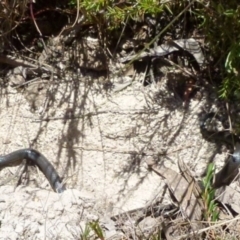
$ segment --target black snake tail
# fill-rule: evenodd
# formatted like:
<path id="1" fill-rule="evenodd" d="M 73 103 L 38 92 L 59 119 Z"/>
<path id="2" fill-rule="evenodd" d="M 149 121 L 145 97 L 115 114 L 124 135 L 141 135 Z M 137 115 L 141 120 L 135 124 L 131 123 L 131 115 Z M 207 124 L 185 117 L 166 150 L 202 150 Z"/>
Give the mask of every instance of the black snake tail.
<path id="1" fill-rule="evenodd" d="M 62 193 L 65 189 L 61 179 L 52 164 L 48 161 L 46 157 L 44 156 L 39 152 L 33 149 L 22 149 L 13 152 L 4 156 L 0 156 L 0 168 L 15 164 L 25 159 L 28 160 L 39 167 L 39 168 L 43 173 L 48 180 L 53 190 L 58 193 Z"/>
<path id="2" fill-rule="evenodd" d="M 228 185 L 236 178 L 239 172 L 240 160 L 240 143 L 236 143 L 236 148 L 233 154 L 232 155 L 221 170 L 215 175 L 215 177 L 213 185 L 214 188 L 219 188 L 223 186 Z"/>
<path id="3" fill-rule="evenodd" d="M 233 154 L 231 155 L 226 163 L 221 170 L 217 173 L 216 174 L 213 183 L 213 188 L 219 188 L 223 186 L 228 185 L 233 181 L 238 174 L 239 173 L 240 159 L 240 140 L 238 136 L 234 134 L 232 134 L 228 131 L 212 131 L 214 130 L 208 131 L 206 125 L 207 125 L 207 121 L 211 121 L 213 118 L 218 119 L 216 120 L 221 121 L 220 117 L 215 113 L 214 112 L 210 112 L 210 113 L 204 115 L 204 116 L 200 121 L 200 128 L 202 135 L 206 140 L 214 142 L 217 144 L 221 144 L 224 143 L 231 147 L 231 149 L 234 149 Z"/>

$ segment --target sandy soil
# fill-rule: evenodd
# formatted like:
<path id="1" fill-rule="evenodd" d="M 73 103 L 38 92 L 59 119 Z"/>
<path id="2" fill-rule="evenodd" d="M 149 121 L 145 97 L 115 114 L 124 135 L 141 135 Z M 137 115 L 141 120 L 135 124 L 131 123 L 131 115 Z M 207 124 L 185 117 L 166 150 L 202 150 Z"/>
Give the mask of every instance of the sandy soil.
<path id="1" fill-rule="evenodd" d="M 170 201 L 164 187 L 164 179 L 148 171 L 144 162 L 145 156 L 153 156 L 159 163 L 178 171 L 177 160 L 181 157 L 196 176 L 200 176 L 204 171 L 209 160 L 213 153 L 213 145 L 205 141 L 200 134 L 198 122 L 200 113 L 206 108 L 206 102 L 204 97 L 200 100 L 192 99 L 187 110 L 182 107 L 182 101 L 167 89 L 166 84 L 167 79 L 163 79 L 160 83 L 143 86 L 141 80 L 143 76 L 139 75 L 134 80 L 131 85 L 119 92 L 105 91 L 102 84 L 92 77 L 83 77 L 80 73 L 77 77 L 68 80 L 56 79 L 50 82 L 36 82 L 26 89 L 20 92 L 9 85 L 2 89 L 0 108 L 0 137 L 1 145 L 0 153 L 3 155 L 22 148 L 32 147 L 43 153 L 53 164 L 64 178 L 68 190 L 61 196 L 53 192 L 43 174 L 31 165 L 18 182 L 24 166 L 9 167 L 0 171 L 0 190 L 1 202 L 0 200 L 1 239 L 19 239 L 19 236 L 31 239 L 50 239 L 77 239 L 82 231 L 80 223 L 104 214 L 116 214 L 120 212 L 144 206 L 154 198 L 163 198 L 164 204 Z M 224 156 L 217 156 L 218 164 L 222 166 Z M 6 234 L 12 232 L 10 238 L 5 238 Z M 120 79 L 111 79 L 113 84 Z M 85 202 L 82 198 L 89 199 Z"/>

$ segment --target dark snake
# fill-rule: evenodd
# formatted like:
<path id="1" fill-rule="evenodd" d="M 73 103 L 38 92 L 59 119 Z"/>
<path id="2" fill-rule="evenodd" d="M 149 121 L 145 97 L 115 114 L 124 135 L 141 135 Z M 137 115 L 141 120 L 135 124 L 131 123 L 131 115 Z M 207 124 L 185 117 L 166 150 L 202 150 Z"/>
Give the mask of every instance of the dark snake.
<path id="1" fill-rule="evenodd" d="M 39 152 L 33 149 L 28 148 L 30 149 L 24 149 L 18 150 L 4 156 L 0 156 L 0 168 L 2 168 L 8 166 L 14 165 L 25 159 L 38 166 L 38 167 L 42 172 L 45 176 L 49 182 L 53 190 L 58 193 L 62 193 L 65 189 L 61 179 L 52 164 L 48 161 L 46 157 Z"/>
<path id="2" fill-rule="evenodd" d="M 228 185 L 235 179 L 239 172 L 240 160 L 240 140 L 238 136 L 234 134 L 232 134 L 228 131 L 217 131 L 219 132 L 212 131 L 208 131 L 206 127 L 206 122 L 214 118 L 220 118 L 214 113 L 212 112 L 207 114 L 200 120 L 200 129 L 203 137 L 207 140 L 213 141 L 214 142 L 218 144 L 220 143 L 224 143 L 231 147 L 231 148 L 235 150 L 233 152 L 230 156 L 228 160 L 221 170 L 217 173 L 216 173 L 213 185 L 214 188 L 219 188 L 223 186 Z"/>

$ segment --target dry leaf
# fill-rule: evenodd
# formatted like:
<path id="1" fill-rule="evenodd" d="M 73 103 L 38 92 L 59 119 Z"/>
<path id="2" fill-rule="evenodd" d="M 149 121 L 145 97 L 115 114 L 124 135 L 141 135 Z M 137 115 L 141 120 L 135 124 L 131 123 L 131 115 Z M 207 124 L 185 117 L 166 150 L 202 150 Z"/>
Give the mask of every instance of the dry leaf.
<path id="1" fill-rule="evenodd" d="M 240 197 L 240 193 L 234 189 L 229 186 L 225 186 L 221 188 L 220 188 L 215 191 L 215 195 L 216 199 L 217 200 L 223 204 L 228 204 L 236 213 L 240 214 L 240 203 L 239 201 Z"/>
<path id="2" fill-rule="evenodd" d="M 171 169 L 163 166 L 159 167 L 150 159 L 147 160 L 148 167 L 152 170 L 157 174 L 165 178 L 169 189 L 177 201 L 182 212 L 185 216 L 187 218 L 191 220 L 201 220 L 202 216 L 201 206 L 200 205 L 195 195 L 190 193 L 189 190 L 191 189 L 191 185 L 192 183 L 187 182 L 184 177 L 179 174 Z"/>

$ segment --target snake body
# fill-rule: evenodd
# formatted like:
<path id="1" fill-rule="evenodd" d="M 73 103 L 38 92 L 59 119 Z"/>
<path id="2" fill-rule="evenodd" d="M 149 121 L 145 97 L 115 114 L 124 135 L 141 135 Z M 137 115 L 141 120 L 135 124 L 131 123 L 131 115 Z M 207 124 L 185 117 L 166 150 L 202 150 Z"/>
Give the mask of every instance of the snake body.
<path id="1" fill-rule="evenodd" d="M 46 157 L 39 152 L 33 149 L 27 148 L 29 149 L 24 149 L 18 150 L 4 156 L 0 156 L 0 168 L 16 164 L 25 159 L 38 166 L 38 167 L 43 173 L 49 182 L 53 190 L 58 193 L 62 193 L 65 189 L 61 179 L 52 164 L 48 161 Z"/>
<path id="2" fill-rule="evenodd" d="M 233 149 L 234 147 L 234 152 L 230 156 L 228 160 L 221 170 L 215 175 L 214 181 L 212 186 L 217 189 L 223 186 L 228 185 L 237 177 L 239 171 L 240 161 L 240 140 L 238 136 L 230 133 L 231 132 L 225 131 L 217 131 L 219 132 L 212 131 L 208 131 L 206 127 L 206 124 L 207 120 L 211 120 L 212 118 L 216 118 L 220 120 L 218 116 L 214 113 L 212 112 L 207 114 L 201 119 L 200 123 L 200 127 L 202 135 L 204 138 L 210 141 L 213 141 L 218 144 L 219 143 L 224 143 L 228 145 Z"/>

